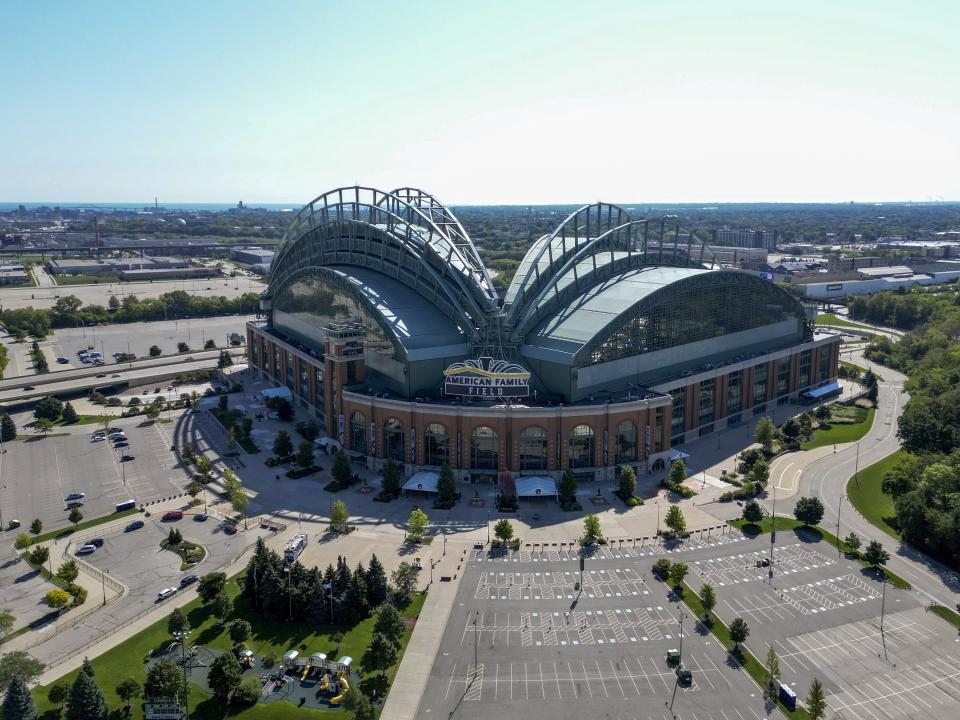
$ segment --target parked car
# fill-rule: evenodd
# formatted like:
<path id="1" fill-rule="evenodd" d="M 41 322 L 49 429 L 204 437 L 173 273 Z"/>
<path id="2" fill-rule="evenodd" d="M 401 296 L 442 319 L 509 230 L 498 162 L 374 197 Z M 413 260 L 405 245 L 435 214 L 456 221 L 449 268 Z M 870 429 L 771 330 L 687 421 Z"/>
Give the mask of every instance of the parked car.
<path id="1" fill-rule="evenodd" d="M 83 507 L 84 503 L 79 500 L 75 500 L 67 503 L 66 506 L 67 509 L 72 509 L 79 508 Z"/>
<path id="2" fill-rule="evenodd" d="M 162 517 L 162 521 L 167 522 L 180 521 L 183 517 L 183 512 L 174 510 L 176 511 L 167 511 Z"/>
<path id="3" fill-rule="evenodd" d="M 679 664 L 675 670 L 678 681 L 680 685 L 690 685 L 692 682 L 692 674 L 690 670 L 682 664 Z"/>
<path id="4" fill-rule="evenodd" d="M 162 589 L 158 594 L 157 601 L 159 602 L 164 600 L 178 592 L 178 588 L 171 587 Z"/>
<path id="5" fill-rule="evenodd" d="M 122 428 L 118 427 L 110 427 L 107 429 L 107 433 L 111 435 L 124 432 Z"/>
<path id="6" fill-rule="evenodd" d="M 231 523 L 225 523 L 223 526 L 224 533 L 228 535 L 232 535 L 236 534 L 237 530 L 236 526 Z"/>
<path id="7" fill-rule="evenodd" d="M 115 441 L 114 444 L 114 448 L 120 448 L 129 447 L 129 442 L 124 439 L 125 440 Z"/>
<path id="8" fill-rule="evenodd" d="M 85 492 L 75 491 L 70 493 L 65 497 L 65 501 L 69 502 L 69 501 L 81 499 L 85 497 Z"/>
<path id="9" fill-rule="evenodd" d="M 120 462 L 127 462 L 135 460 L 135 456 L 131 454 L 123 454 L 120 459 Z"/>
<path id="10" fill-rule="evenodd" d="M 138 520 L 130 523 L 125 527 L 124 531 L 127 532 L 135 531 L 144 527 L 144 521 Z"/>
<path id="11" fill-rule="evenodd" d="M 107 374 L 103 373 L 98 373 L 96 376 L 96 378 L 105 378 Z"/>
<path id="12" fill-rule="evenodd" d="M 208 518 L 207 514 L 203 513 L 196 513 L 193 518 L 195 522 L 203 522 L 207 520 Z"/>
<path id="13" fill-rule="evenodd" d="M 69 359 L 61 356 L 57 358 L 57 362 L 60 364 L 67 364 L 69 363 Z"/>
<path id="14" fill-rule="evenodd" d="M 180 583 L 181 587 L 185 587 L 194 583 L 199 580 L 199 576 L 195 575 L 187 575 L 181 579 Z"/>
<path id="15" fill-rule="evenodd" d="M 29 385 L 25 385 L 23 388 L 24 391 L 31 391 L 35 389 L 35 386 Z"/>
<path id="16" fill-rule="evenodd" d="M 86 544 L 78 549 L 75 553 L 76 556 L 89 555 L 96 551 L 96 546 L 90 544 Z"/>
<path id="17" fill-rule="evenodd" d="M 95 539 L 88 540 L 86 544 L 92 545 L 98 548 L 102 547 L 105 541 L 101 538 L 93 538 Z"/>

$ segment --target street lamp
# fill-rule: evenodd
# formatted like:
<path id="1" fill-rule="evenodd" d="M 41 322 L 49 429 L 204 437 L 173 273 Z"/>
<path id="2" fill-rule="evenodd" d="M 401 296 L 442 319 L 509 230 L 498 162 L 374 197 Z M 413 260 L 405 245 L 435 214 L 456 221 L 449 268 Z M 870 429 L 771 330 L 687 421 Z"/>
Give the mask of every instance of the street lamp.
<path id="1" fill-rule="evenodd" d="M 189 720 L 190 716 L 189 711 L 189 693 L 187 689 L 186 645 L 188 634 L 184 632 L 178 632 L 173 635 L 181 643 L 181 665 L 183 674 L 184 688 L 185 720 Z"/>
<path id="2" fill-rule="evenodd" d="M 283 570 L 287 573 L 288 579 L 288 621 L 292 621 L 292 596 L 291 592 L 292 576 L 292 565 L 287 565 Z"/>

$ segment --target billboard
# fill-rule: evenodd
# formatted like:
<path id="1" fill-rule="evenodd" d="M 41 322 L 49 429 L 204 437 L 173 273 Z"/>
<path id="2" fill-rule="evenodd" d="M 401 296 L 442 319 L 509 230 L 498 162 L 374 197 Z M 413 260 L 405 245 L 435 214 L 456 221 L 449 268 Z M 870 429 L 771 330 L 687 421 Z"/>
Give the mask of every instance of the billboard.
<path id="1" fill-rule="evenodd" d="M 444 393 L 448 395 L 498 398 L 525 397 L 529 395 L 530 372 L 521 366 L 504 360 L 495 360 L 490 357 L 482 357 L 474 359 L 453 363 L 444 370 Z"/>

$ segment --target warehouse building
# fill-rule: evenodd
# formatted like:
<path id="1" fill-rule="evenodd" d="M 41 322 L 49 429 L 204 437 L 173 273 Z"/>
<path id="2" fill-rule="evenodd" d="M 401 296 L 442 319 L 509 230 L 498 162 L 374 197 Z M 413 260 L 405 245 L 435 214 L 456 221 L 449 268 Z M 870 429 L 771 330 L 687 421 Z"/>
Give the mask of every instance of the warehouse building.
<path id="1" fill-rule="evenodd" d="M 408 188 L 385 192 L 360 186 L 332 190 L 308 204 L 295 218 L 276 253 L 261 304 L 264 319 L 247 324 L 247 345 L 252 372 L 288 388 L 297 404 L 315 414 L 328 439 L 374 469 L 393 457 L 409 476 L 449 464 L 460 480 L 498 482 L 526 475 L 556 478 L 568 468 L 582 480 L 606 478 L 614 468 L 630 463 L 641 472 L 664 468 L 682 444 L 761 414 L 808 391 L 833 386 L 837 376 L 839 335 L 815 331 L 814 312 L 775 284 L 750 273 L 718 267 L 708 246 L 658 220 L 634 219 L 623 209 L 603 202 L 583 207 L 530 247 L 503 299 L 499 297 L 466 231 L 449 210 L 424 191 Z"/>

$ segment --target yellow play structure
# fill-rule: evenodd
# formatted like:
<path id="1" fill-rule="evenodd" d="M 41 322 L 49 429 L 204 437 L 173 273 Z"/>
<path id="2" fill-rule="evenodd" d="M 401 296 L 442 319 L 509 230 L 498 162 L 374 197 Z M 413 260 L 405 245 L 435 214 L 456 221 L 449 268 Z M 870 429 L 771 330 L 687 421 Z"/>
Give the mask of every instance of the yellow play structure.
<path id="1" fill-rule="evenodd" d="M 337 674 L 337 679 L 340 684 L 341 688 L 340 694 L 330 699 L 330 703 L 336 705 L 342 702 L 346 693 L 349 691 L 349 684 L 346 679 L 347 671 L 344 670 Z"/>
<path id="2" fill-rule="evenodd" d="M 321 682 L 319 686 L 319 691 L 324 692 L 328 690 L 330 686 L 330 673 L 324 673 Z"/>

